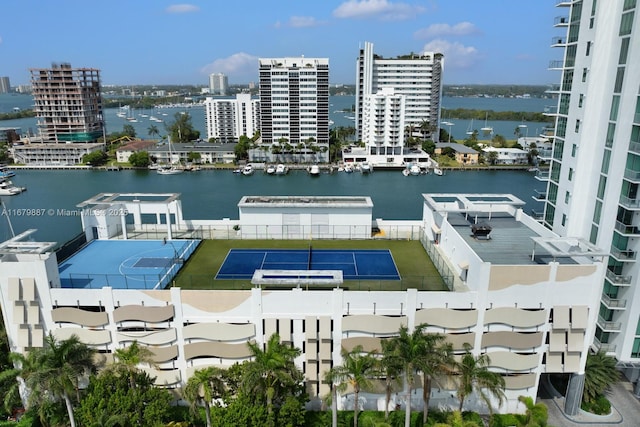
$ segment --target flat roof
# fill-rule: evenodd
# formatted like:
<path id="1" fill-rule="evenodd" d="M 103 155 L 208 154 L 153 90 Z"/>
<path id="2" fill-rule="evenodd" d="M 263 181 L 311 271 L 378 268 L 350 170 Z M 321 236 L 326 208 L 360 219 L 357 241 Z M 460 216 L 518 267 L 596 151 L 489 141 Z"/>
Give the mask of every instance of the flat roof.
<path id="1" fill-rule="evenodd" d="M 368 196 L 243 196 L 237 207 L 263 206 L 278 207 L 286 206 L 309 207 L 327 206 L 336 207 L 373 207 L 372 199 Z"/>
<path id="2" fill-rule="evenodd" d="M 37 230 L 33 229 L 30 229 L 18 235 L 17 235 L 6 241 L 0 243 L 0 255 L 15 254 L 43 254 L 50 251 L 56 244 L 55 242 L 44 242 L 24 241 L 27 239 Z"/>
<path id="3" fill-rule="evenodd" d="M 110 206 L 121 203 L 126 202 L 153 203 L 162 203 L 167 204 L 179 199 L 180 193 L 100 193 L 80 203 L 75 206 L 81 208 L 89 206 Z"/>

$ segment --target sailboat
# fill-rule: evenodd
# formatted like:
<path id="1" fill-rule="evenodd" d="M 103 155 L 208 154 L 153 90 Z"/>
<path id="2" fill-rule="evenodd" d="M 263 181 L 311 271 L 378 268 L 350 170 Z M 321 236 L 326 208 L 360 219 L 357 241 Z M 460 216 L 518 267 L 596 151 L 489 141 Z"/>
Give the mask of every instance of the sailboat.
<path id="1" fill-rule="evenodd" d="M 481 129 L 485 134 L 489 134 L 493 132 L 493 128 L 488 126 L 487 123 L 488 113 L 487 111 L 485 118 L 485 125 Z"/>
<path id="2" fill-rule="evenodd" d="M 468 135 L 472 135 L 474 133 L 473 128 L 473 119 L 471 119 L 471 121 L 467 129 L 466 134 Z"/>
<path id="3" fill-rule="evenodd" d="M 170 175 L 179 174 L 185 171 L 181 168 L 176 167 L 173 163 L 173 159 L 172 146 L 171 141 L 169 136 L 168 138 L 169 152 L 169 165 L 157 169 L 157 173 L 163 175 Z"/>

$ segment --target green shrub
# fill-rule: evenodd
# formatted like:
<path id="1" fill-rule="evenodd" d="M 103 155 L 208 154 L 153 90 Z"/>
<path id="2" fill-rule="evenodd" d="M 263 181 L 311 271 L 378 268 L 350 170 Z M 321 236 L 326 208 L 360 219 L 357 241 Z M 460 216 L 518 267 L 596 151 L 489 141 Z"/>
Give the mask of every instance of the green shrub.
<path id="1" fill-rule="evenodd" d="M 605 396 L 601 395 L 592 403 L 583 402 L 580 408 L 586 411 L 593 413 L 597 415 L 608 415 L 611 411 L 611 404 Z"/>

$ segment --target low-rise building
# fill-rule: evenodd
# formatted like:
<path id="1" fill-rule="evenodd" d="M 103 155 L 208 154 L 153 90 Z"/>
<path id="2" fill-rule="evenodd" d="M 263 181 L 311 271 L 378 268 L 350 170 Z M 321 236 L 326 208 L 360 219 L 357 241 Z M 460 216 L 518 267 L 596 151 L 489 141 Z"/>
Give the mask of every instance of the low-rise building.
<path id="1" fill-rule="evenodd" d="M 459 163 L 465 165 L 473 165 L 478 164 L 479 160 L 479 153 L 475 150 L 462 144 L 454 143 L 436 143 L 435 154 L 441 155 L 443 150 L 446 148 L 453 150 L 455 154 L 455 160 Z"/>
<path id="2" fill-rule="evenodd" d="M 154 148 L 158 141 L 148 140 L 135 140 L 124 145 L 116 149 L 116 156 L 117 162 L 124 163 L 128 162 L 131 155 L 138 152 L 142 151 L 146 151 L 148 152 Z"/>
<path id="3" fill-rule="evenodd" d="M 196 153 L 201 157 L 195 161 L 196 163 L 207 164 L 216 164 L 214 163 L 229 164 L 234 163 L 236 159 L 235 150 L 236 144 L 232 143 L 220 144 L 191 142 L 189 143 L 173 143 L 169 151 L 169 144 L 160 144 L 149 150 L 149 154 L 157 159 L 157 163 L 166 164 L 181 162 L 185 163 L 191 161 L 189 157 Z"/>
<path id="4" fill-rule="evenodd" d="M 525 165 L 529 163 L 529 155 L 528 151 L 517 148 L 504 148 L 486 147 L 482 149 L 486 160 L 487 160 L 492 152 L 496 153 L 496 157 L 494 163 L 498 165 Z"/>
<path id="5" fill-rule="evenodd" d="M 50 165 L 61 166 L 76 165 L 82 163 L 83 156 L 92 152 L 105 149 L 105 144 L 101 143 L 70 143 L 66 144 L 54 143 L 46 143 L 28 142 L 22 145 L 15 145 L 9 148 L 10 153 L 13 158 L 15 163 L 29 165 Z"/>

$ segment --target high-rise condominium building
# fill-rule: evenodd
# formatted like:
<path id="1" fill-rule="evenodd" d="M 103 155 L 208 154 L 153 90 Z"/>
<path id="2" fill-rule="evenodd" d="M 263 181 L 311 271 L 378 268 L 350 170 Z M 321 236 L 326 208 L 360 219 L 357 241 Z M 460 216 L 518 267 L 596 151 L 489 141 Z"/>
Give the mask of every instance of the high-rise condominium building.
<path id="1" fill-rule="evenodd" d="M 101 97 L 100 70 L 92 68 L 72 68 L 69 63 L 54 64 L 48 69 L 30 69 L 34 100 L 34 108 L 37 118 L 37 124 L 43 142 L 56 143 L 80 142 L 85 143 L 93 143 L 103 136 L 104 130 L 104 122 Z"/>
<path id="2" fill-rule="evenodd" d="M 251 94 L 238 94 L 232 99 L 225 99 L 209 97 L 205 100 L 205 121 L 208 139 L 213 138 L 221 142 L 232 142 L 237 141 L 240 136 L 245 135 L 251 138 L 259 128 L 259 100 L 251 98 Z"/>
<path id="3" fill-rule="evenodd" d="M 552 61 L 550 68 L 562 71 L 561 85 L 553 90 L 559 95 L 553 150 L 550 160 L 547 194 L 544 213 L 544 223 L 559 234 L 584 238 L 610 252 L 595 334 L 594 346 L 616 356 L 619 361 L 628 363 L 629 369 L 640 369 L 640 85 L 640 11 L 635 0 L 607 1 L 585 0 L 556 2 L 563 13 L 555 19 L 555 26 L 566 30 L 564 34 L 553 39 L 553 45 L 563 48 L 563 60 Z"/>
<path id="4" fill-rule="evenodd" d="M 442 87 L 442 78 L 443 58 L 441 54 L 432 52 L 427 52 L 420 54 L 411 54 L 391 59 L 383 58 L 373 53 L 373 43 L 365 42 L 357 60 L 356 111 L 356 125 L 357 139 L 363 139 L 363 120 L 365 97 L 376 93 L 383 88 L 393 88 L 395 95 L 404 95 L 406 99 L 406 105 L 404 115 L 405 126 L 412 126 L 416 133 L 420 132 L 426 135 L 438 135 Z"/>
<path id="5" fill-rule="evenodd" d="M 11 89 L 9 77 L 0 77 L 0 93 L 6 93 L 10 92 Z"/>
<path id="6" fill-rule="evenodd" d="M 209 77 L 209 86 L 210 94 L 215 95 L 223 95 L 223 96 L 228 94 L 228 78 L 225 74 L 219 73 L 212 73 Z"/>
<path id="7" fill-rule="evenodd" d="M 317 162 L 328 162 L 329 124 L 329 62 L 327 58 L 287 57 L 289 58 L 263 58 L 259 60 L 261 134 L 263 144 L 278 147 L 270 152 L 276 156 L 286 155 L 296 150 L 296 155 L 312 155 Z M 265 150 L 256 150 L 257 154 L 264 155 Z"/>

